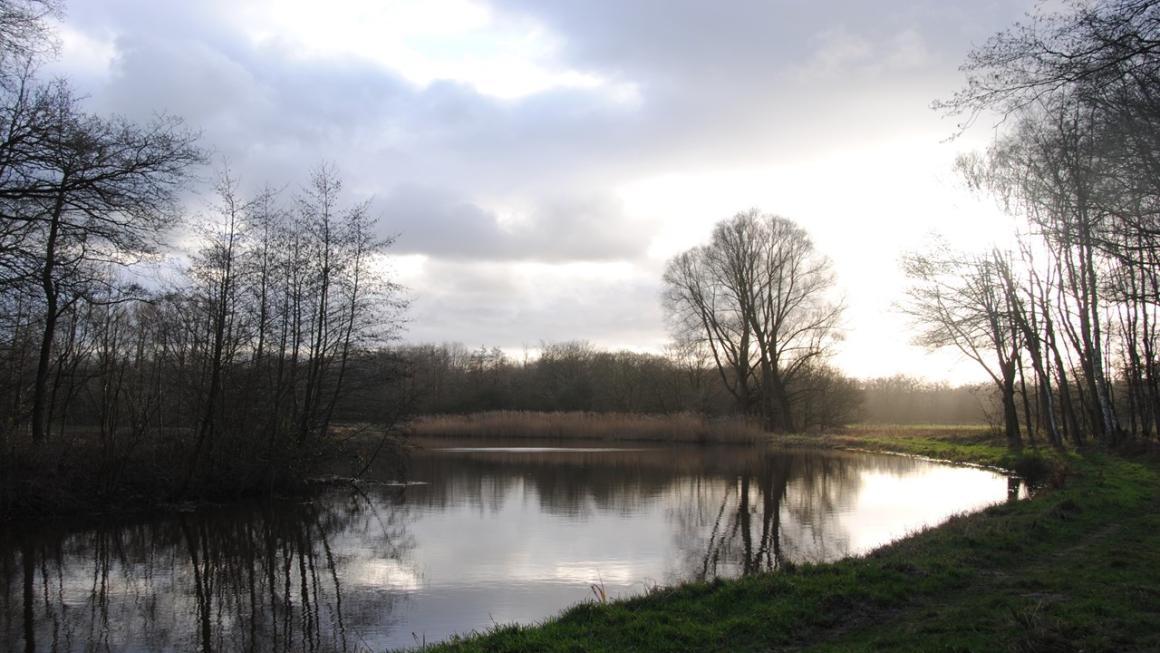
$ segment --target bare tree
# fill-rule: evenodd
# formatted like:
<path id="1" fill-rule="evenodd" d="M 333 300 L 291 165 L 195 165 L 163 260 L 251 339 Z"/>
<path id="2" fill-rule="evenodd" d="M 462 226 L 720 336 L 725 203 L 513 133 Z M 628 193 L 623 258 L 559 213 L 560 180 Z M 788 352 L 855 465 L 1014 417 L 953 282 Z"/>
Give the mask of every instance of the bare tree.
<path id="1" fill-rule="evenodd" d="M 243 293 L 247 241 L 250 229 L 247 218 L 253 209 L 250 203 L 243 200 L 238 189 L 238 179 L 232 176 L 227 166 L 223 166 L 214 181 L 217 203 L 199 229 L 202 246 L 193 259 L 193 265 L 188 272 L 187 293 L 196 312 L 199 329 L 205 332 L 204 344 L 199 357 L 203 362 L 197 383 L 199 408 L 195 426 L 196 438 L 194 452 L 188 470 L 190 476 L 201 469 L 201 455 L 213 458 L 216 441 L 228 420 L 237 428 L 247 428 L 241 414 L 226 414 L 224 396 L 227 376 L 236 359 L 248 345 L 249 325 L 245 323 L 252 318 Z"/>
<path id="2" fill-rule="evenodd" d="M 400 288 L 377 272 L 374 264 L 394 239 L 376 237 L 369 199 L 353 205 L 343 204 L 341 180 L 333 166 L 324 164 L 315 167 L 296 201 L 296 235 L 294 311 L 296 326 L 302 333 L 293 339 L 296 344 L 294 355 L 303 357 L 302 383 L 296 397 L 298 430 L 297 437 L 300 445 L 311 438 L 326 435 L 342 388 L 352 352 L 361 346 L 381 344 L 394 335 L 399 326 L 399 316 L 406 303 L 400 296 Z"/>
<path id="3" fill-rule="evenodd" d="M 5 250 L 6 268 L 24 276 L 9 280 L 34 290 L 44 302 L 42 336 L 34 389 L 31 422 L 34 442 L 45 438 L 45 415 L 54 333 L 61 313 L 78 301 L 91 301 L 109 277 L 93 270 L 106 265 L 126 265 L 155 250 L 156 238 L 177 219 L 176 199 L 193 166 L 202 162 L 202 154 L 195 145 L 197 134 L 186 129 L 178 118 L 161 117 L 144 126 L 120 118 L 104 119 L 84 113 L 63 81 L 18 93 L 6 110 L 18 122 L 15 129 L 10 122 L 5 154 L 7 166 L 0 170 L 0 220 L 5 234 L 21 234 L 20 247 Z"/>
<path id="4" fill-rule="evenodd" d="M 906 254 L 902 265 L 912 284 L 907 290 L 907 302 L 900 307 L 912 319 L 919 330 L 915 342 L 932 350 L 951 346 L 984 369 L 999 391 L 1003 408 L 1005 433 L 1009 448 L 1017 449 L 1022 446 L 1016 400 L 1017 367 L 1022 350 L 1020 337 L 1014 317 L 1014 302 L 1008 291 L 1007 281 L 1010 277 L 1010 259 L 996 250 L 979 257 L 953 251 L 944 243 L 935 243 L 927 252 Z"/>
<path id="5" fill-rule="evenodd" d="M 32 67 L 40 57 L 55 50 L 57 46 L 54 33 L 46 19 L 59 18 L 63 12 L 61 0 L 0 0 L 0 87 L 8 88 L 13 84 L 20 84 L 20 74 Z"/>
<path id="6" fill-rule="evenodd" d="M 975 157 L 967 177 L 972 184 L 996 196 L 1005 210 L 1023 219 L 1029 236 L 1035 239 L 1043 251 L 1031 274 L 1051 281 L 1051 288 L 1037 293 L 1037 303 L 1051 310 L 1042 313 L 1041 333 L 1028 342 L 1056 343 L 1055 328 L 1078 360 L 1088 424 L 1094 434 L 1112 443 L 1122 432 L 1112 399 L 1106 335 L 1108 274 L 1113 262 L 1134 265 L 1122 255 L 1128 251 L 1115 244 L 1130 230 L 1110 207 L 1119 192 L 1109 181 L 1115 177 L 1105 155 L 1109 147 L 1090 108 L 1073 102 L 1055 102 L 1052 106 L 1021 118 L 1013 132 L 995 143 L 984 157 Z M 1058 350 L 1055 354 L 1060 391 L 1067 394 L 1067 366 Z M 1025 244 L 1023 258 L 1031 258 L 1032 249 Z M 1075 438 L 1080 437 L 1077 428 L 1069 428 Z M 1149 250 L 1145 246 L 1133 259 Z M 1069 407 L 1070 397 L 1061 397 Z"/>
<path id="7" fill-rule="evenodd" d="M 1069 2 L 1065 12 L 1038 11 L 1023 22 L 993 36 L 982 46 L 971 52 L 962 68 L 967 77 L 967 85 L 948 100 L 936 101 L 933 107 L 974 119 L 984 111 L 996 110 L 1005 116 L 1016 115 L 1043 102 L 1065 96 L 1090 106 L 1098 106 L 1116 113 L 1127 112 L 1140 116 L 1155 112 L 1160 106 L 1160 5 L 1157 0 L 1099 0 L 1091 3 Z"/>
<path id="8" fill-rule="evenodd" d="M 970 54 L 964 67 L 968 84 L 949 100 L 934 103 L 936 108 L 967 117 L 967 125 L 985 111 L 996 111 L 1010 127 L 987 152 L 989 190 L 1000 196 L 1008 210 L 1022 218 L 1046 252 L 1037 257 L 1039 279 L 1051 282 L 1035 292 L 1040 317 L 1039 332 L 1030 342 L 1045 346 L 1035 374 L 1045 376 L 1053 365 L 1065 427 L 1076 441 L 1082 439 L 1069 395 L 1073 388 L 1089 429 L 1110 445 L 1125 435 L 1118 412 L 1126 409 L 1130 431 L 1150 432 L 1160 417 L 1160 382 L 1151 358 L 1155 347 L 1154 329 L 1160 301 L 1155 270 L 1160 250 L 1160 108 L 1160 0 L 1099 0 L 1066 3 L 1062 12 L 1037 11 L 1028 21 L 996 35 Z M 1116 384 L 1127 385 L 1128 406 L 1116 401 Z M 1069 388 L 1068 373 L 1078 381 Z M 1077 371 L 1066 359 L 1074 355 Z"/>
<path id="9" fill-rule="evenodd" d="M 666 268 L 663 300 L 678 338 L 703 341 L 712 355 L 720 376 L 742 412 L 760 412 L 769 430 L 794 431 L 800 426 L 794 422 L 795 381 L 826 355 L 840 335 L 838 328 L 842 307 L 833 297 L 835 279 L 829 259 L 816 251 L 807 233 L 790 220 L 753 209 L 716 224 L 710 244 L 696 247 L 671 259 Z"/>

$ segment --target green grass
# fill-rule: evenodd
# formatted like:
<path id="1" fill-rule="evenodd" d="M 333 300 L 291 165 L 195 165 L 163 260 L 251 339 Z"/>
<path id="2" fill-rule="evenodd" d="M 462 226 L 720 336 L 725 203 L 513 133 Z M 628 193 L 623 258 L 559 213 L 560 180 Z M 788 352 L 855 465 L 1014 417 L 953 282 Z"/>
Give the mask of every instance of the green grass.
<path id="1" fill-rule="evenodd" d="M 1098 453 L 1047 457 L 1054 487 L 1029 500 L 995 506 L 978 513 L 961 516 L 866 555 L 830 564 L 788 566 L 779 571 L 732 580 L 655 589 L 644 596 L 602 604 L 590 600 L 538 626 L 502 625 L 488 632 L 425 647 L 431 651 L 1014 651 L 1160 651 L 1160 467 L 1155 456 L 1129 459 Z M 1011 459 L 985 442 L 958 441 L 956 434 L 943 441 L 920 432 L 889 448 L 984 465 Z M 882 434 L 853 434 L 871 444 Z"/>
<path id="2" fill-rule="evenodd" d="M 1027 447 L 1021 452 L 1010 452 L 1002 434 L 987 426 L 895 425 L 860 424 L 845 428 L 838 432 L 816 435 L 775 436 L 774 441 L 790 446 L 815 446 L 896 453 L 956 463 L 980 465 L 1014 471 L 1035 486 L 1059 483 L 1062 479 L 1056 477 L 1070 473 L 1066 457 L 1050 449 Z"/>

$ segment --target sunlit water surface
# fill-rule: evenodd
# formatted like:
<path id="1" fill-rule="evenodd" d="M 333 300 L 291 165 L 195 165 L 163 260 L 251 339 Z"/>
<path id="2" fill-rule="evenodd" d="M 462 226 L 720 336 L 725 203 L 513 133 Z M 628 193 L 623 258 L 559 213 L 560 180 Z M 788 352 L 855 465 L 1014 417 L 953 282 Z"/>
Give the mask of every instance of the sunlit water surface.
<path id="1" fill-rule="evenodd" d="M 653 586 L 772 569 L 785 562 L 825 561 L 863 552 L 956 513 L 1007 500 L 1009 480 L 988 470 L 952 467 L 897 456 L 742 447 L 596 446 L 479 446 L 437 442 L 412 456 L 404 483 L 370 483 L 329 491 L 310 502 L 266 502 L 191 513 L 163 519 L 80 528 L 46 528 L 0 537 L 0 651 L 360 651 L 413 646 L 507 622 L 540 622 L 574 603 L 594 599 L 594 584 L 612 597 L 631 596 Z"/>

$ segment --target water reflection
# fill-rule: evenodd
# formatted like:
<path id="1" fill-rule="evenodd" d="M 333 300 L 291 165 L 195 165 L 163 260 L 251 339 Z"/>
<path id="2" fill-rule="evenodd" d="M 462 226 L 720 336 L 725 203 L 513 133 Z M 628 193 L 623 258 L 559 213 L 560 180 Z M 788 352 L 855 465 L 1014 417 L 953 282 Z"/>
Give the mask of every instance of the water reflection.
<path id="1" fill-rule="evenodd" d="M 860 486 L 860 476 L 850 473 L 852 459 L 840 456 L 801 452 L 756 460 L 752 466 L 727 475 L 724 483 L 706 483 L 692 478 L 680 487 L 672 510 L 684 566 L 683 579 L 704 580 L 778 568 L 786 560 L 798 562 L 840 558 L 848 552 L 848 538 L 837 516 L 836 506 L 849 505 Z"/>
<path id="2" fill-rule="evenodd" d="M 24 534 L 4 550 L 0 572 L 4 581 L 6 602 L 0 634 L 11 650 L 42 651 L 101 650 L 210 651 L 343 651 L 357 647 L 360 628 L 379 628 L 405 594 L 386 583 L 374 595 L 352 603 L 343 578 L 359 578 L 368 563 L 398 567 L 406 575 L 406 559 L 413 544 L 405 530 L 405 515 L 399 504 L 373 502 L 356 493 L 322 503 L 271 502 L 227 510 L 182 515 L 162 521 L 97 527 L 60 536 Z M 334 550 L 334 541 L 355 538 L 360 542 L 361 557 Z M 21 608 L 17 614 L 11 599 L 18 597 Z"/>
<path id="3" fill-rule="evenodd" d="M 406 646 L 509 621 L 536 622 L 589 597 L 588 585 L 601 579 L 612 596 L 636 593 L 648 582 L 671 583 L 775 569 L 788 562 L 828 560 L 859 552 L 955 512 L 1004 500 L 1009 489 L 1005 479 L 985 471 L 953 469 L 900 457 L 735 447 L 571 448 L 492 448 L 440 442 L 442 448 L 417 452 L 406 469 L 410 485 L 373 484 L 332 490 L 309 502 L 269 502 L 148 521 L 10 533 L 0 538 L 0 651 L 344 651 Z"/>

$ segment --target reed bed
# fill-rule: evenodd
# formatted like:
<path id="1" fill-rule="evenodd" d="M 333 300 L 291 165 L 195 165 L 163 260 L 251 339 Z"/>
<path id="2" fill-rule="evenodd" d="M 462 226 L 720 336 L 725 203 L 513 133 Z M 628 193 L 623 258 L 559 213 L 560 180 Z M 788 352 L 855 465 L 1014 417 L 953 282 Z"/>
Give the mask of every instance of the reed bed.
<path id="1" fill-rule="evenodd" d="M 648 415 L 623 413 L 535 412 L 498 411 L 464 415 L 440 415 L 420 417 L 414 421 L 414 435 L 422 437 L 452 437 L 497 439 L 510 438 L 613 440 L 655 441 L 693 443 L 761 443 L 771 438 L 756 421 L 740 417 L 708 418 L 690 413 L 666 415 Z"/>

